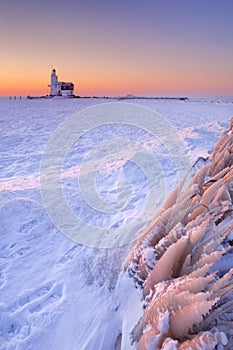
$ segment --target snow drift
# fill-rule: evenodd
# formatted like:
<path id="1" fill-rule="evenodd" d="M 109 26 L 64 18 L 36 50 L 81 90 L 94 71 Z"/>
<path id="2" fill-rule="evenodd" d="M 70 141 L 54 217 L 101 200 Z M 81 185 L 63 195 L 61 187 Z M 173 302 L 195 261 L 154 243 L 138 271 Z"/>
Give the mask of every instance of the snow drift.
<path id="1" fill-rule="evenodd" d="M 173 190 L 165 201 L 162 210 L 155 218 L 149 228 L 145 229 L 129 256 L 126 268 L 137 284 L 142 288 L 145 305 L 144 314 L 132 332 L 132 341 L 137 343 L 140 350 L 147 349 L 216 349 L 233 349 L 233 278 L 232 250 L 233 214 L 233 130 L 231 121 L 230 130 L 223 132 L 207 162 L 196 173 L 185 189 L 184 181 Z M 183 214 L 181 221 L 179 214 L 182 210 Z"/>

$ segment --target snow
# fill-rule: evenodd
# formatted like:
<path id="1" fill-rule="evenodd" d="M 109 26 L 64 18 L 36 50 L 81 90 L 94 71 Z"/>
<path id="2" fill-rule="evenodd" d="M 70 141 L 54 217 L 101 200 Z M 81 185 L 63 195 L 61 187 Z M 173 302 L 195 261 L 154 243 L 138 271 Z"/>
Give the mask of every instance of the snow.
<path id="1" fill-rule="evenodd" d="M 90 123 L 88 131 L 73 142 L 63 162 L 61 175 L 64 194 L 73 214 L 77 216 L 94 231 L 104 229 L 110 231 L 111 241 L 118 228 L 126 232 L 121 244 L 113 244 L 106 247 L 95 244 L 83 244 L 79 240 L 73 241 L 57 228 L 44 204 L 41 192 L 41 164 L 48 142 L 55 132 L 56 128 L 70 120 L 85 108 L 117 101 L 100 99 L 48 100 L 12 100 L 0 98 L 1 149 L 2 159 L 1 163 L 0 248 L 0 350 L 37 350 L 45 349 L 64 350 L 121 349 L 125 350 L 134 349 L 135 344 L 131 344 L 130 333 L 142 314 L 142 307 L 140 291 L 134 287 L 132 280 L 125 276 L 123 269 L 124 262 L 140 230 L 152 217 L 147 213 L 148 203 L 148 187 L 157 197 L 148 211 L 156 211 L 160 206 L 165 196 L 179 181 L 174 158 L 166 147 L 167 143 L 166 135 L 162 138 L 163 144 L 146 130 L 138 129 L 136 123 L 127 126 L 107 124 L 92 129 Z M 137 100 L 132 102 L 158 112 L 183 141 L 192 165 L 199 156 L 206 157 L 213 148 L 222 131 L 228 128 L 229 121 L 233 114 L 233 99 L 217 98 L 206 99 L 192 98 L 187 101 L 173 100 Z M 93 179 L 93 170 L 89 166 L 88 159 L 99 159 L 104 152 L 109 152 L 97 166 L 94 176 L 96 197 L 92 190 L 83 194 L 92 205 L 88 205 L 82 197 L 83 192 L 78 179 Z M 130 160 L 135 150 L 139 153 L 136 144 L 148 151 L 149 158 L 142 152 L 143 164 L 139 158 L 135 162 Z M 150 165 L 154 173 L 154 179 L 148 178 L 151 156 L 156 157 L 155 165 Z M 62 209 L 57 202 L 56 209 L 61 218 L 63 214 Z M 123 147 L 129 149 L 131 153 L 123 153 Z M 137 122 L 147 124 L 139 116 Z M 147 130 L 152 130 L 152 125 L 148 124 Z M 132 224 L 137 218 L 136 225 Z M 141 163 L 145 168 L 141 169 Z"/>

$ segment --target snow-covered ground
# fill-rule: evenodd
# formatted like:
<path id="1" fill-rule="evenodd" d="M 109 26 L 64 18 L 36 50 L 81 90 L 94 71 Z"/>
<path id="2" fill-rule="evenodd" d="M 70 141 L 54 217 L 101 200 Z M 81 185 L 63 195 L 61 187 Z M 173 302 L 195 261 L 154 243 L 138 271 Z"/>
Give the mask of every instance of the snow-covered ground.
<path id="1" fill-rule="evenodd" d="M 223 130 L 227 129 L 233 113 L 233 100 L 224 98 L 177 100 L 139 100 L 129 101 L 157 112 L 176 135 L 179 144 L 172 153 L 169 147 L 169 134 L 158 141 L 154 136 L 153 125 L 149 119 L 143 117 L 143 109 L 128 123 L 114 123 L 111 118 L 93 129 L 92 120 L 80 120 L 77 113 L 87 107 L 113 102 L 123 105 L 129 103 L 98 99 L 11 100 L 0 98 L 1 151 L 0 264 L 0 349 L 41 350 L 87 350 L 98 349 L 103 350 L 120 349 L 127 350 L 131 348 L 130 333 L 141 314 L 140 292 L 136 289 L 130 279 L 122 274 L 123 265 L 138 232 L 128 234 L 122 244 L 108 244 L 106 248 L 89 237 L 88 225 L 91 233 L 103 229 L 109 232 L 112 242 L 117 228 L 125 230 L 142 227 L 147 218 L 142 214 L 147 206 L 148 188 L 160 198 L 155 200 L 154 211 L 165 196 L 180 179 L 175 164 L 175 156 L 184 145 L 191 164 L 200 156 L 207 157 Z M 64 214 L 62 205 L 55 202 L 56 217 L 51 217 L 50 209 L 45 198 L 49 191 L 41 176 L 44 172 L 43 163 L 44 156 L 49 153 L 48 143 L 58 127 L 65 126 L 74 116 L 80 130 L 65 157 L 60 172 L 63 192 L 71 212 L 84 223 L 75 242 L 68 238 L 67 230 L 58 230 L 60 220 Z M 154 180 L 149 177 L 150 163 L 145 169 L 140 169 L 141 160 L 132 153 L 132 141 L 134 151 L 139 146 L 155 159 Z M 93 175 L 90 160 L 98 160 L 97 172 Z M 53 179 L 57 177 L 57 170 L 51 167 L 50 172 Z M 85 180 L 94 178 L 94 194 L 93 189 Z M 64 142 L 73 132 L 65 129 Z M 111 152 L 99 161 L 99 148 L 103 154 Z M 90 189 L 86 193 L 82 192 L 81 180 L 84 179 L 84 189 Z M 86 133 L 81 132 L 83 123 L 87 123 Z M 109 206 L 115 212 L 105 213 Z M 130 153 L 123 153 L 128 144 Z M 137 226 L 131 226 L 137 217 Z M 61 224 L 67 224 L 66 217 Z M 145 156 L 142 151 L 141 158 Z"/>

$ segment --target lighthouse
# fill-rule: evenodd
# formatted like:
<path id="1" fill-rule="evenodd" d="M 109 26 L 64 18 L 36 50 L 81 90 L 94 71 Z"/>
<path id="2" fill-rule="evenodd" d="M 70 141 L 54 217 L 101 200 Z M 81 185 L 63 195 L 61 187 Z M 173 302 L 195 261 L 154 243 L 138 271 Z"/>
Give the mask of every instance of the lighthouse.
<path id="1" fill-rule="evenodd" d="M 58 81 L 58 77 L 55 69 L 53 69 L 51 75 L 51 84 L 49 85 L 50 87 L 50 96 L 72 97 L 74 97 L 74 84 L 70 82 L 60 82 Z"/>
<path id="2" fill-rule="evenodd" d="M 50 88 L 51 86 L 50 95 L 52 96 L 56 96 L 58 91 L 57 92 L 58 82 L 58 78 L 56 74 L 56 70 L 54 69 L 52 70 L 51 79 L 51 83 Z"/>

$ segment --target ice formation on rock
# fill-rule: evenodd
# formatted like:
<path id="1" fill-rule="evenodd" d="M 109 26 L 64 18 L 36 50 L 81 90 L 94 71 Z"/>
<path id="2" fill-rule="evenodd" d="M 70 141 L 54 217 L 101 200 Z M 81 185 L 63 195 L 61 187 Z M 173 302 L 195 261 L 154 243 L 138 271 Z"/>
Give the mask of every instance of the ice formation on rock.
<path id="1" fill-rule="evenodd" d="M 182 191 L 184 180 L 177 186 L 166 199 L 162 209 L 148 228 L 144 231 L 130 254 L 126 267 L 129 273 L 142 288 L 145 301 L 145 308 L 144 315 L 132 331 L 132 340 L 138 344 L 138 349 L 164 349 L 168 350 L 177 349 L 233 349 L 233 269 L 227 261 L 232 261 L 232 242 L 229 238 L 233 231 L 233 133 L 231 120 L 230 132 L 223 132 L 212 153 L 207 164 L 197 171 L 187 187 Z M 175 215 L 186 207 L 183 217 Z"/>

